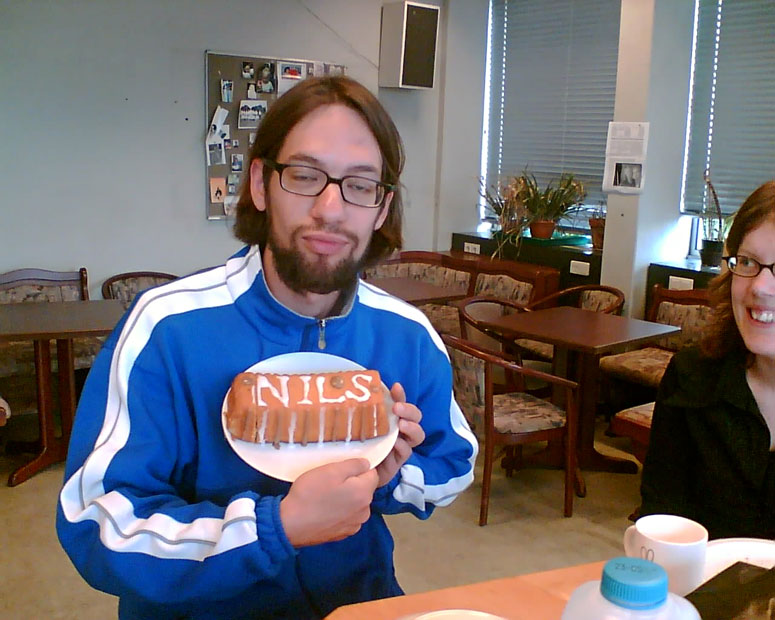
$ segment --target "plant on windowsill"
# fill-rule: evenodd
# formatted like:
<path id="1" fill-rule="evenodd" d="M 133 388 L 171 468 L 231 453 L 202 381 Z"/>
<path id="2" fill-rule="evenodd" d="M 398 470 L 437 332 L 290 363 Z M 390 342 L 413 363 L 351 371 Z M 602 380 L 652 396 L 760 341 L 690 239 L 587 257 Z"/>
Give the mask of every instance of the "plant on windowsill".
<path id="1" fill-rule="evenodd" d="M 480 194 L 485 202 L 485 208 L 491 218 L 496 218 L 491 234 L 497 243 L 496 248 L 492 255 L 494 257 L 502 257 L 504 248 L 508 245 L 513 245 L 518 252 L 524 230 L 530 225 L 530 215 L 518 195 L 518 181 L 517 177 L 513 177 L 505 184 L 499 181 L 497 185 L 487 188 L 484 179 L 480 179 Z"/>
<path id="2" fill-rule="evenodd" d="M 700 215 L 702 227 L 702 246 L 699 251 L 702 265 L 713 267 L 717 267 L 721 264 L 726 233 L 729 225 L 722 214 L 717 194 L 710 178 L 709 169 L 702 174 L 707 188 L 707 196 L 703 203 L 703 209 Z"/>
<path id="3" fill-rule="evenodd" d="M 604 241 L 604 237 L 606 218 L 606 205 L 604 201 L 600 201 L 598 206 L 590 216 L 588 220 L 590 231 L 593 249 L 598 249 L 602 250 Z"/>
<path id="4" fill-rule="evenodd" d="M 526 168 L 522 175 L 515 180 L 515 186 L 514 190 L 518 199 L 522 202 L 530 217 L 530 224 L 531 236 L 537 238 L 551 238 L 558 220 L 580 205 L 586 196 L 586 191 L 583 184 L 570 173 L 563 173 L 557 181 L 552 180 L 542 189 L 539 185 L 534 175 L 528 173 Z"/>

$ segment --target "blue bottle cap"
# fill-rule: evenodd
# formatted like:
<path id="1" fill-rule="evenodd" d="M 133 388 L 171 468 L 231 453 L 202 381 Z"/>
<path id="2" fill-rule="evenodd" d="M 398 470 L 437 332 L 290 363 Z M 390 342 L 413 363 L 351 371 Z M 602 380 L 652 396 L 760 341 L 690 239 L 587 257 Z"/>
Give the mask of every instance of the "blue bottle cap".
<path id="1" fill-rule="evenodd" d="M 603 597 L 615 604 L 628 609 L 641 610 L 652 609 L 660 606 L 666 601 L 668 593 L 668 579 L 666 571 L 659 565 L 643 559 L 626 557 L 618 557 L 608 561 L 603 568 L 600 590 Z"/>

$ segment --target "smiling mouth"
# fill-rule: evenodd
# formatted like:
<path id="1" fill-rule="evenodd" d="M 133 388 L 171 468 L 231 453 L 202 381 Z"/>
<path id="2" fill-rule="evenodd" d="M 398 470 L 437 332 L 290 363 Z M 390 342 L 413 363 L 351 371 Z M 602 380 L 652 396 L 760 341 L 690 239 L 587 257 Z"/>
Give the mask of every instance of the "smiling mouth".
<path id="1" fill-rule="evenodd" d="M 769 310 L 763 310 L 749 309 L 749 314 L 753 320 L 762 323 L 772 324 L 775 320 L 775 311 Z"/>

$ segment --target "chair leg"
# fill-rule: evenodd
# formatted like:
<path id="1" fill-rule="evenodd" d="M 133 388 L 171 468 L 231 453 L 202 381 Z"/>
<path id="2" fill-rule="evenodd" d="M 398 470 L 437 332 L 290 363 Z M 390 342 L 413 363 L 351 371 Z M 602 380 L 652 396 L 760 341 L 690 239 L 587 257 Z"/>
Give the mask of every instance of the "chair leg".
<path id="1" fill-rule="evenodd" d="M 566 433 L 564 444 L 565 451 L 564 458 L 564 517 L 571 517 L 573 512 L 573 504 L 577 481 L 580 481 L 583 486 L 584 482 L 578 469 L 576 450 L 576 443 L 570 433 Z"/>
<path id="2" fill-rule="evenodd" d="M 479 525 L 483 526 L 487 524 L 491 478 L 492 474 L 494 457 L 493 452 L 493 447 L 489 441 L 485 440 L 484 460 L 482 484 L 482 490 L 480 512 Z"/>

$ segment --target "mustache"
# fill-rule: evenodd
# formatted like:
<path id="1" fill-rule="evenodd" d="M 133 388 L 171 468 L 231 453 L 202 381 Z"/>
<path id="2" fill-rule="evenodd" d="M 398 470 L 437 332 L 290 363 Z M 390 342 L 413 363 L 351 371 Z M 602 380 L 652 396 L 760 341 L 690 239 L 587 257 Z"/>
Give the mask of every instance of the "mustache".
<path id="1" fill-rule="evenodd" d="M 359 242 L 357 235 L 352 232 L 335 225 L 323 225 L 319 226 L 300 226 L 293 231 L 292 236 L 293 240 L 296 241 L 303 235 L 309 233 L 316 233 L 320 232 L 342 236 L 349 240 L 352 243 L 357 246 Z"/>

